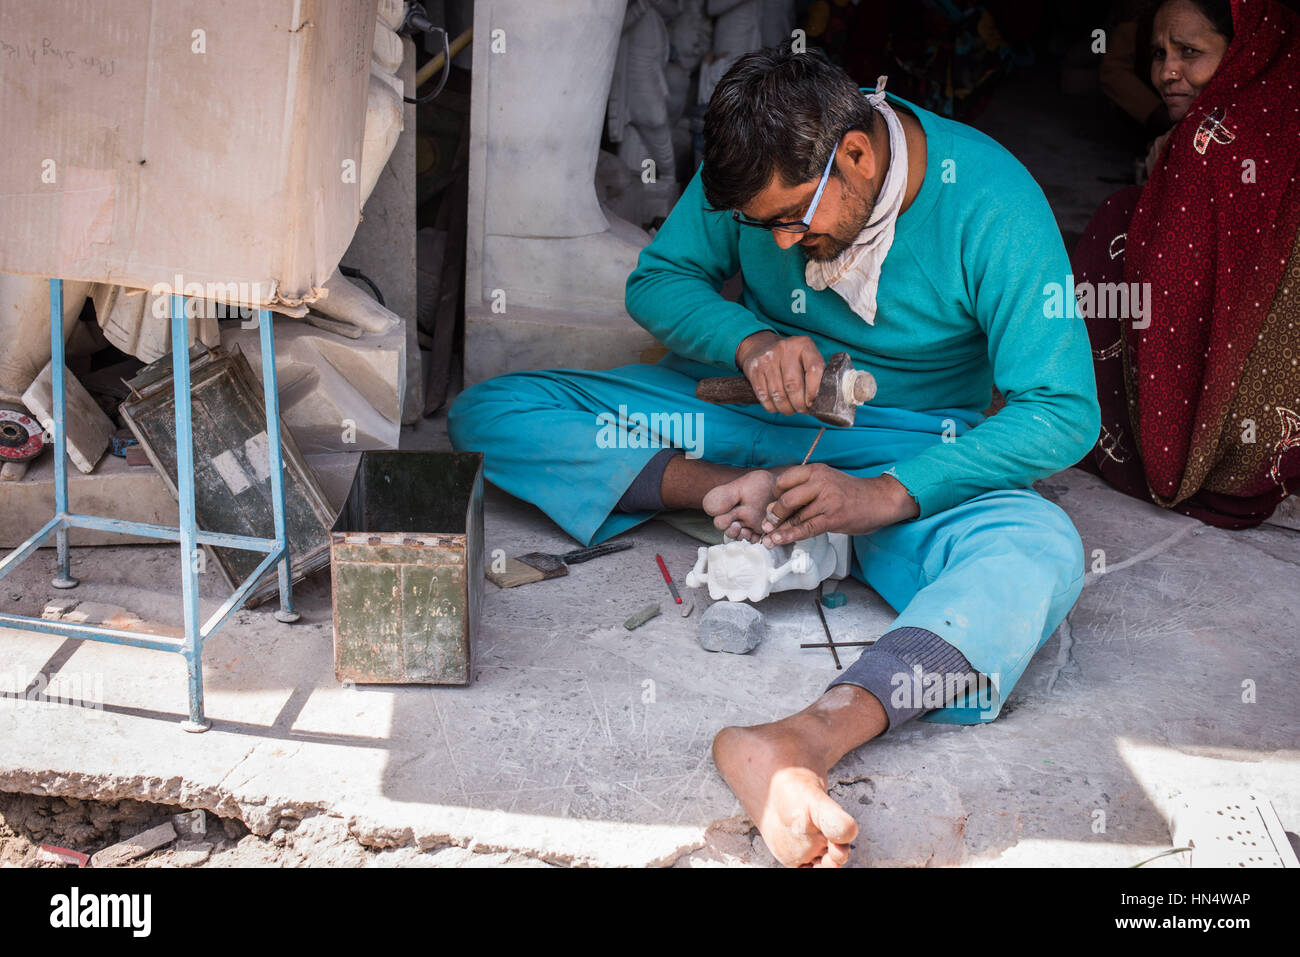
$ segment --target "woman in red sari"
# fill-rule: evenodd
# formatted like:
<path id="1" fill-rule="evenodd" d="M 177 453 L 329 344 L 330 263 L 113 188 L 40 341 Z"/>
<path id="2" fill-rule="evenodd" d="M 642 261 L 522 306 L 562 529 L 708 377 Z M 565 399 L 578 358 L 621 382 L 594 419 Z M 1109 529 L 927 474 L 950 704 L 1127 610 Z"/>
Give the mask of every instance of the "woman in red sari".
<path id="1" fill-rule="evenodd" d="M 1148 284 L 1145 315 L 1089 315 L 1106 297 L 1098 291 L 1085 314 L 1092 342 L 1102 416 L 1099 442 L 1080 465 L 1125 493 L 1226 528 L 1249 528 L 1265 520 L 1285 497 L 1300 486 L 1300 17 L 1274 0 L 1232 0 L 1230 7 L 1201 0 L 1168 0 L 1155 11 L 1151 77 L 1177 124 L 1154 149 L 1148 184 L 1118 192 L 1095 214 L 1073 257 L 1076 289 L 1105 283 Z"/>

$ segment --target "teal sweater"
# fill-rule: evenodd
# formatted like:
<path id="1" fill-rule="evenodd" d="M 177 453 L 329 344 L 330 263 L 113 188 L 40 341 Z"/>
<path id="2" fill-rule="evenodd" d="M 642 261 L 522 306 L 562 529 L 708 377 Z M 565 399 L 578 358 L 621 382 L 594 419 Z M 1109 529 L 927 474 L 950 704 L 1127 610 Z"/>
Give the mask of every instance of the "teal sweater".
<path id="1" fill-rule="evenodd" d="M 805 253 L 796 245 L 781 251 L 770 232 L 734 223 L 729 211 L 708 212 L 698 171 L 626 282 L 628 313 L 674 353 L 736 373 L 735 352 L 742 339 L 761 330 L 810 337 L 824 356 L 846 350 L 856 366 L 874 373 L 880 390 L 871 404 L 923 412 L 957 413 L 970 427 L 954 441 L 938 442 L 890 470 L 918 503 L 923 518 L 990 490 L 1024 487 L 1082 459 L 1099 436 L 1100 418 L 1089 341 L 1082 318 L 1050 318 L 1046 304 L 1054 290 L 1068 289 L 1070 266 L 1057 225 L 1044 195 L 1023 165 L 988 136 L 888 95 L 919 118 L 927 139 L 927 165 L 921 191 L 897 221 L 895 239 L 882 268 L 874 326 L 864 322 L 833 289 L 815 291 L 805 283 Z M 723 300 L 719 289 L 739 268 L 745 281 L 742 304 Z M 995 383 L 1008 402 L 999 413 L 981 421 Z"/>

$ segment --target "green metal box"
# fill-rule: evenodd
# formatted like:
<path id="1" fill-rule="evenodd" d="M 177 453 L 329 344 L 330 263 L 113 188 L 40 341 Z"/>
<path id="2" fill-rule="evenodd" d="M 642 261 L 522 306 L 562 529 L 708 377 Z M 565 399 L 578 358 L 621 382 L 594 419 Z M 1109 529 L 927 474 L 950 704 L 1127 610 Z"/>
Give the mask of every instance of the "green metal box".
<path id="1" fill-rule="evenodd" d="M 471 652 L 483 596 L 483 457 L 481 453 L 367 451 L 362 453 L 351 490 L 332 530 L 330 551 L 336 678 L 357 683 L 470 684 Z"/>

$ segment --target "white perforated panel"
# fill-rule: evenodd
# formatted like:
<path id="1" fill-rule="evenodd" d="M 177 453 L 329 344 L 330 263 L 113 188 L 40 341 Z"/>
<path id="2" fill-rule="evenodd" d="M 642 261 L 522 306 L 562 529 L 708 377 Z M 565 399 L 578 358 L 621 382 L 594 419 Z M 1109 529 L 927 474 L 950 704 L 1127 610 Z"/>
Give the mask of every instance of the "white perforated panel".
<path id="1" fill-rule="evenodd" d="M 1194 848 L 1188 855 L 1190 867 L 1300 867 L 1300 862 L 1290 844 L 1279 816 L 1270 801 L 1248 794 L 1225 796 L 1220 795 L 1210 798 L 1189 798 L 1177 805 L 1172 815 L 1171 828 L 1174 846 Z"/>

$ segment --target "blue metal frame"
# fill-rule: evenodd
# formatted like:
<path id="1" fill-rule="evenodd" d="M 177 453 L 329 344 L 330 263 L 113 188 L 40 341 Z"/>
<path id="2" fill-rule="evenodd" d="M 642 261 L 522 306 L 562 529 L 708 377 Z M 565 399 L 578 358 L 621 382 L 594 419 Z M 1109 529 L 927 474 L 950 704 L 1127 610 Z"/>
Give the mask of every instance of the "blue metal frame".
<path id="1" fill-rule="evenodd" d="M 274 563 L 278 565 L 280 607 L 275 616 L 286 623 L 300 617 L 293 611 L 288 540 L 286 528 L 279 407 L 271 311 L 258 310 L 275 539 L 269 539 L 202 531 L 196 524 L 188 322 L 183 295 L 171 296 L 171 327 L 178 475 L 179 527 L 171 527 L 69 512 L 66 459 L 66 409 L 62 279 L 50 279 L 55 478 L 55 516 L 0 562 L 0 579 L 23 561 L 55 534 L 59 575 L 51 582 L 56 588 L 74 588 L 79 582 L 70 576 L 69 528 L 86 528 L 179 542 L 185 637 L 181 638 L 0 613 L 0 626 L 62 636 L 178 653 L 185 657 L 188 677 L 189 716 L 181 725 L 188 731 L 204 731 L 210 727 L 203 708 L 202 650 L 205 640 L 225 623 Z M 196 556 L 200 544 L 267 552 L 266 557 L 205 623 L 200 624 Z"/>

